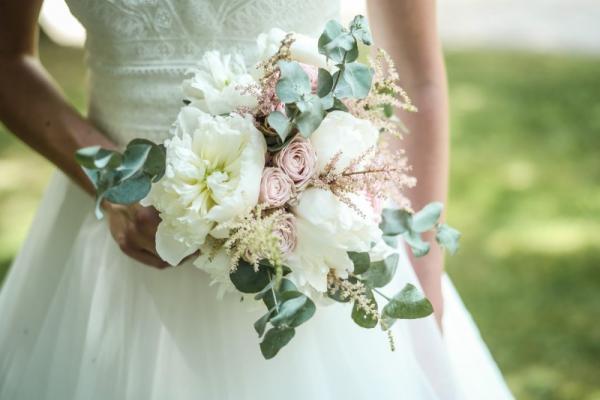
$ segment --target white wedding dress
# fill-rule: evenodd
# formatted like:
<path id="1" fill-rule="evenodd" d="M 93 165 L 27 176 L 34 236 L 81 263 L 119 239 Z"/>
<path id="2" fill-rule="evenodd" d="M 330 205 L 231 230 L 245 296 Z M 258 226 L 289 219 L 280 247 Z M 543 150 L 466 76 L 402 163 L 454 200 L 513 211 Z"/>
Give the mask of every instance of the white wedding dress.
<path id="1" fill-rule="evenodd" d="M 58 172 L 47 190 L 28 237 L 0 292 L 0 400 L 67 400 L 71 399 L 146 400 L 156 399 L 195 400 L 314 400 L 370 399 L 377 400 L 492 400 L 513 398 L 470 317 L 448 279 L 444 278 L 446 310 L 444 338 L 440 335 L 433 318 L 398 322 L 393 328 L 396 350 L 391 352 L 386 335 L 378 329 L 366 330 L 353 325 L 347 305 L 337 304 L 319 309 L 313 319 L 299 328 L 295 339 L 273 360 L 263 360 L 252 324 L 263 313 L 231 295 L 220 302 L 205 273 L 189 265 L 162 271 L 147 268 L 123 255 L 110 235 L 105 222 L 94 219 L 92 200 Z M 327 20 L 338 16 L 337 1 L 307 0 L 69 0 L 69 7 L 87 29 L 87 51 L 90 74 L 89 119 L 120 144 L 139 136 L 163 140 L 180 107 L 182 96 L 180 87 L 185 71 L 206 48 L 245 50 L 258 33 L 276 27 L 317 36 Z M 417 280 L 405 256 L 390 292 Z"/>

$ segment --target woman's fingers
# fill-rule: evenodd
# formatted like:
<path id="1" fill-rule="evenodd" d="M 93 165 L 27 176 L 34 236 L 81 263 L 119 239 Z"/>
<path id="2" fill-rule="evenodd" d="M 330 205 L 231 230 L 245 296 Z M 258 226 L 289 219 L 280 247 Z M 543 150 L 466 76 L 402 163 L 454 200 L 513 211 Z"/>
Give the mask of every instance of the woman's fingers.
<path id="1" fill-rule="evenodd" d="M 159 269 L 163 269 L 169 267 L 169 264 L 164 261 L 156 255 L 134 245 L 130 243 L 126 245 L 120 245 L 121 250 L 127 255 L 132 258 L 142 263 Z"/>

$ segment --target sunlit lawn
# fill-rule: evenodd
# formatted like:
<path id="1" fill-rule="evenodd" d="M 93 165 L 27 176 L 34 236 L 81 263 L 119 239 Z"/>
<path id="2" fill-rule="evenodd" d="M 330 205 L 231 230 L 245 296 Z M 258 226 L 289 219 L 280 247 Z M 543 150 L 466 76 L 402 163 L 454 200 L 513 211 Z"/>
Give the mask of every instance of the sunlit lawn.
<path id="1" fill-rule="evenodd" d="M 447 56 L 451 87 L 453 146 L 450 222 L 465 232 L 460 254 L 449 259 L 448 268 L 518 399 L 547 399 L 600 400 L 600 179 L 600 59 L 491 52 L 452 52 Z M 48 164 L 0 129 L 0 279 L 23 239 L 50 172 Z M 45 43 L 42 47 L 42 59 L 79 109 L 84 108 L 84 80 L 80 51 L 60 49 Z"/>

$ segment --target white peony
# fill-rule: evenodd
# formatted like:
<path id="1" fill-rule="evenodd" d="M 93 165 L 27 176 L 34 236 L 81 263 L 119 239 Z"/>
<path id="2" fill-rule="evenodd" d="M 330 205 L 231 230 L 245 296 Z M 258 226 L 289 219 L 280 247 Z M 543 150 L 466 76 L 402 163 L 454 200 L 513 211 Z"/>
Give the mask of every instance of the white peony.
<path id="1" fill-rule="evenodd" d="M 327 275 L 330 269 L 335 269 L 338 275 L 344 277 L 353 270 L 353 265 L 347 254 L 348 251 L 363 252 L 370 251 L 372 244 L 380 241 L 382 233 L 372 217 L 373 211 L 365 198 L 358 196 L 352 198 L 353 202 L 367 217 L 362 216 L 342 202 L 331 192 L 316 188 L 310 188 L 303 192 L 298 204 L 293 211 L 296 217 L 297 239 L 296 248 L 285 262 L 293 271 L 297 284 L 304 289 L 313 289 L 321 293 L 325 293 L 327 289 Z"/>
<path id="2" fill-rule="evenodd" d="M 199 249 L 209 234 L 216 237 L 223 235 L 222 223 L 228 222 L 248 212 L 257 204 L 262 173 L 265 162 L 266 143 L 263 136 L 255 127 L 251 119 L 235 114 L 225 117 L 209 115 L 189 105 L 181 110 L 175 125 L 174 137 L 165 142 L 167 153 L 167 166 L 165 175 L 153 188 L 142 204 L 153 205 L 159 211 L 162 221 L 159 225 L 156 237 L 157 250 L 161 258 L 173 265 L 178 264 L 183 258 Z"/>
<path id="3" fill-rule="evenodd" d="M 292 59 L 301 63 L 318 67 L 327 68 L 327 62 L 326 57 L 318 52 L 318 43 L 316 39 L 297 33 L 293 33 L 294 41 L 291 47 L 291 55 Z M 272 28 L 269 32 L 260 34 L 257 38 L 257 56 L 259 61 L 266 60 L 275 54 L 278 50 L 287 33 L 279 28 Z"/>
<path id="4" fill-rule="evenodd" d="M 340 172 L 344 169 L 349 166 L 351 162 L 377 144 L 379 134 L 378 130 L 370 121 L 359 119 L 349 113 L 341 111 L 333 111 L 324 118 L 320 125 L 310 137 L 310 141 L 317 154 L 317 171 L 323 171 L 326 166 L 336 154 L 340 153 L 340 157 L 336 165 L 336 171 Z"/>
<path id="5" fill-rule="evenodd" d="M 232 112 L 241 107 L 254 107 L 257 103 L 256 97 L 250 94 L 243 94 L 240 88 L 257 83 L 247 70 L 243 58 L 238 54 L 222 54 L 217 51 L 206 51 L 196 68 L 189 70 L 195 74 L 191 79 L 185 80 L 183 84 L 183 92 L 194 105 L 204 111 L 214 115 L 226 114 Z"/>

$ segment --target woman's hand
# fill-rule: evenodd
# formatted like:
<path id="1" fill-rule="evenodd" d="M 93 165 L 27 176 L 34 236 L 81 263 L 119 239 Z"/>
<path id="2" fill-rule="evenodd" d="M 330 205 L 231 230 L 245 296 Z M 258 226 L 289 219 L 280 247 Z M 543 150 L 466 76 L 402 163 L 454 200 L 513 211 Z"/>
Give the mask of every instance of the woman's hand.
<path id="1" fill-rule="evenodd" d="M 138 204 L 127 206 L 114 204 L 106 202 L 104 206 L 105 215 L 112 235 L 122 251 L 130 257 L 142 263 L 155 268 L 162 269 L 169 267 L 169 264 L 162 260 L 158 255 L 156 251 L 155 240 L 156 231 L 161 220 L 156 210 L 152 207 L 143 207 Z"/>

